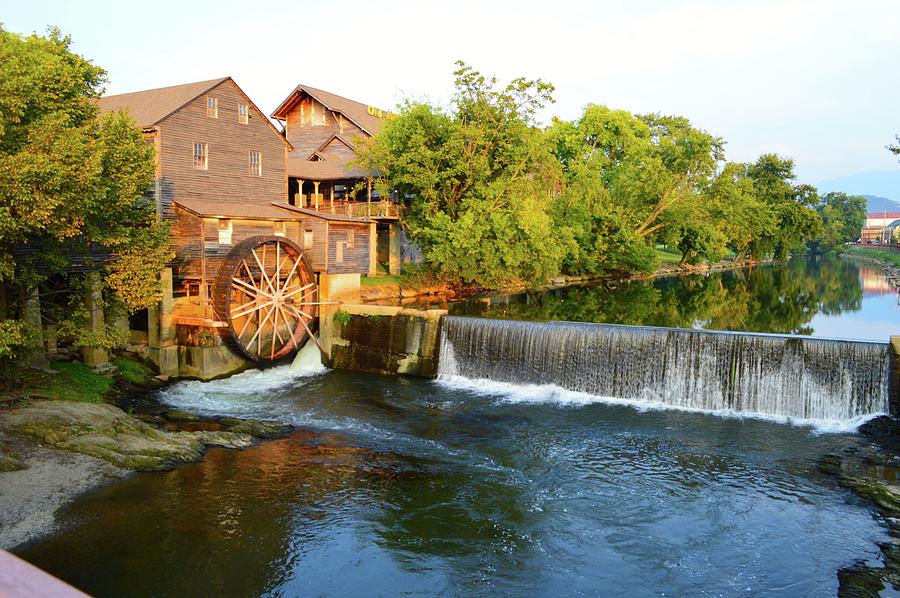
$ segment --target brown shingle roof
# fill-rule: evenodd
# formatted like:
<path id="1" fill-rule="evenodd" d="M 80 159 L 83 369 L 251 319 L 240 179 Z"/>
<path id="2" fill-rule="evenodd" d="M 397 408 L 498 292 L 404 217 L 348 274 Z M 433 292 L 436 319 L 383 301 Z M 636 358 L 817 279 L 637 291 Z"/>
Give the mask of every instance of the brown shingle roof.
<path id="1" fill-rule="evenodd" d="M 127 110 L 140 126 L 148 127 L 156 124 L 189 102 L 225 81 L 231 77 L 224 77 L 216 79 L 129 93 L 101 97 L 98 102 L 101 113 L 123 110 Z"/>
<path id="2" fill-rule="evenodd" d="M 324 161 L 310 161 L 299 158 L 289 158 L 287 171 L 289 177 L 320 181 L 349 179 L 365 177 L 367 174 L 363 169 L 354 166 L 348 169 L 344 169 L 344 163 L 337 161 L 326 160 Z"/>
<path id="3" fill-rule="evenodd" d="M 381 118 L 369 114 L 369 106 L 365 104 L 325 91 L 301 84 L 297 86 L 272 114 L 273 118 L 285 120 L 287 111 L 296 98 L 304 92 L 324 105 L 328 109 L 341 113 L 371 136 L 380 132 L 383 122 Z"/>
<path id="4" fill-rule="evenodd" d="M 300 218 L 286 210 L 278 208 L 275 203 L 251 202 L 237 202 L 221 200 L 209 200 L 197 198 L 182 198 L 174 200 L 176 205 L 198 216 L 226 218 L 236 218 L 260 220 L 289 221 L 294 221 Z"/>

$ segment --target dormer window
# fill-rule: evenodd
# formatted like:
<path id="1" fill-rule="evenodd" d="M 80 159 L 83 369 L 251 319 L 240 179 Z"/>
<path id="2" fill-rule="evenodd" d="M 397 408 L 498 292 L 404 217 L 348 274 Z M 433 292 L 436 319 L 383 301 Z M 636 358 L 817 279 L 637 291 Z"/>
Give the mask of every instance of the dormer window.
<path id="1" fill-rule="evenodd" d="M 248 124 L 249 116 L 249 104 L 239 104 L 238 115 L 238 122 L 241 124 Z"/>
<path id="2" fill-rule="evenodd" d="M 207 116 L 211 118 L 218 118 L 218 99 L 211 97 L 207 97 Z"/>

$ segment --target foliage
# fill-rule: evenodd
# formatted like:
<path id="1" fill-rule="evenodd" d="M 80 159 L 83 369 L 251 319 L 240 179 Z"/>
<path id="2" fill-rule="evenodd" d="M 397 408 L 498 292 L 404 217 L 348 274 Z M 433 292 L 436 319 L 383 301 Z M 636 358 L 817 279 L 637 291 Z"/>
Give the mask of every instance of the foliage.
<path id="1" fill-rule="evenodd" d="M 794 184 L 793 160 L 773 154 L 764 154 L 754 163 L 747 166 L 747 176 L 752 181 L 755 196 L 765 207 L 773 225 L 752 240 L 750 247 L 752 255 L 757 258 L 761 258 L 772 255 L 777 259 L 785 259 L 793 252 L 802 251 L 809 240 L 817 238 L 821 234 L 822 226 L 820 217 L 812 208 L 818 201 L 817 191 L 811 186 Z"/>
<path id="2" fill-rule="evenodd" d="M 552 86 L 539 80 L 516 79 L 501 87 L 495 77 L 487 77 L 460 62 L 455 73 L 456 94 L 451 107 L 445 110 L 423 103 L 406 102 L 397 117 L 387 121 L 381 133 L 369 141 L 361 152 L 361 164 L 380 173 L 379 188 L 386 194 L 392 190 L 404 197 L 414 197 L 406 222 L 411 235 L 419 245 L 430 268 L 441 277 L 495 287 L 518 279 L 534 285 L 558 273 L 564 252 L 546 208 L 550 192 L 558 185 L 559 171 L 540 130 L 534 124 L 534 113 L 551 100 Z"/>
<path id="3" fill-rule="evenodd" d="M 566 187 L 557 199 L 554 213 L 559 228 L 570 230 L 578 248 L 566 258 L 568 271 L 596 273 L 619 270 L 651 271 L 656 265 L 655 256 L 648 249 L 655 238 L 682 250 L 682 260 L 695 261 L 701 257 L 713 258 L 725 250 L 720 236 L 705 225 L 706 214 L 698 192 L 722 155 L 722 140 L 693 127 L 686 118 L 655 114 L 641 115 L 589 104 L 579 120 L 573 123 L 555 120 L 549 134 L 566 175 Z"/>
<path id="4" fill-rule="evenodd" d="M 867 210 L 867 200 L 861 196 L 849 196 L 845 193 L 839 192 L 830 192 L 820 197 L 815 209 L 820 215 L 822 222 L 822 234 L 810 243 L 811 249 L 815 252 L 826 252 L 836 248 L 847 242 L 852 242 L 857 240 L 865 223 Z"/>
<path id="5" fill-rule="evenodd" d="M 895 138 L 898 144 L 890 144 L 886 147 L 890 152 L 896 155 L 900 156 L 900 135 L 895 135 Z"/>
<path id="6" fill-rule="evenodd" d="M 0 28 L 0 290 L 6 295 L 6 318 L 19 318 L 31 291 L 58 275 L 74 283 L 79 276 L 66 272 L 72 258 L 91 260 L 90 254 L 113 256 L 103 268 L 104 284 L 110 295 L 132 310 L 150 305 L 159 298 L 158 274 L 167 257 L 165 227 L 156 220 L 154 203 L 141 197 L 152 181 L 154 170 L 153 148 L 145 143 L 133 120 L 121 113 L 98 116 L 97 100 L 105 80 L 104 70 L 70 51 L 70 39 L 51 29 L 47 36 L 20 36 Z"/>

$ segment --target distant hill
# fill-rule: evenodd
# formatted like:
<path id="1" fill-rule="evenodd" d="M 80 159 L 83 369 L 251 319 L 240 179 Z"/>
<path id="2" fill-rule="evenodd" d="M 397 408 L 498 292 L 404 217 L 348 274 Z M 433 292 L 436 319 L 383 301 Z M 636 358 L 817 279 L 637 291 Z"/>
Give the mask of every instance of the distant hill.
<path id="1" fill-rule="evenodd" d="M 868 195 L 862 195 L 866 198 L 868 206 L 866 210 L 870 213 L 875 212 L 900 212 L 900 203 L 883 197 Z"/>
<path id="2" fill-rule="evenodd" d="M 853 195 L 862 195 L 875 197 L 896 202 L 900 199 L 900 170 L 892 170 L 888 171 L 871 171 L 837 178 L 821 182 L 816 185 L 821 194 L 833 191 L 838 191 Z M 883 208 L 874 208 L 879 211 L 883 211 Z M 897 209 L 895 205 L 889 209 Z"/>

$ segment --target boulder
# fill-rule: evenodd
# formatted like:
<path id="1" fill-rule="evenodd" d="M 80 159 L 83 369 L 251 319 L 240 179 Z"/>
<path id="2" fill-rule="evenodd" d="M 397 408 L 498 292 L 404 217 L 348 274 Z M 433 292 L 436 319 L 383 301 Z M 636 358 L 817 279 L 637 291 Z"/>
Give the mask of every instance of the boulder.
<path id="1" fill-rule="evenodd" d="M 129 416 L 123 411 L 111 405 L 62 401 L 40 401 L 26 407 L 5 413 L 0 421 L 0 428 L 29 436 L 52 446 L 100 458 L 117 466 L 138 471 L 158 471 L 171 469 L 178 464 L 196 461 L 203 456 L 205 445 L 191 433 L 160 430 Z"/>

